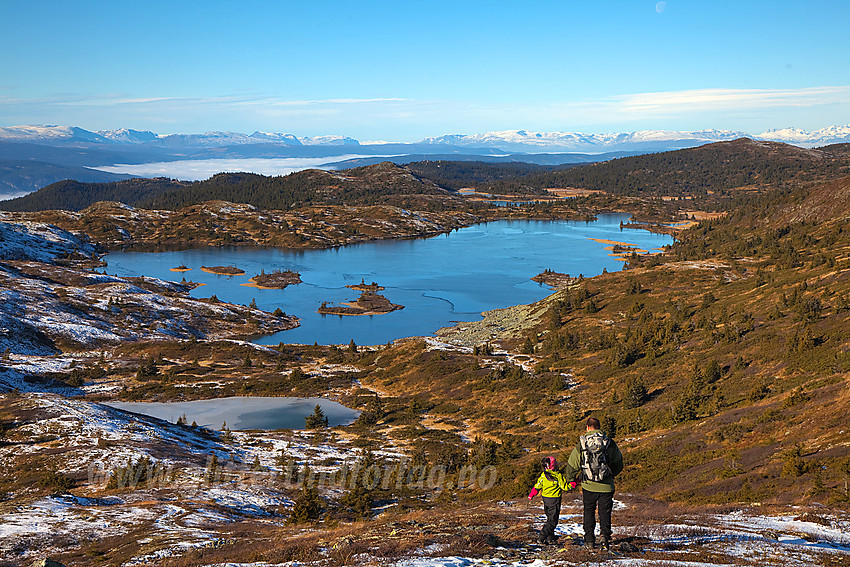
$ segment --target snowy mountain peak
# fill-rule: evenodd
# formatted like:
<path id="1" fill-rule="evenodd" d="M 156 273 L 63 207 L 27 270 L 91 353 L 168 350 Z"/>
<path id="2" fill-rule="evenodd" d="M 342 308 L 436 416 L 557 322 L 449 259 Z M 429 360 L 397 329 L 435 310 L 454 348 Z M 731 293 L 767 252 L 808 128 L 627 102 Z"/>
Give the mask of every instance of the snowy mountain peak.
<path id="1" fill-rule="evenodd" d="M 130 129 L 119 129 L 117 130 L 99 131 L 98 134 L 111 141 L 121 143 L 143 143 L 156 140 L 160 137 L 152 131 L 141 131 Z"/>
<path id="2" fill-rule="evenodd" d="M 813 147 L 838 143 L 845 143 L 850 142 L 850 124 L 846 125 L 834 125 L 811 132 L 791 127 L 780 129 L 771 129 L 757 136 L 757 139 L 783 142 L 796 145 L 801 145 L 805 147 Z"/>
<path id="3" fill-rule="evenodd" d="M 626 133 L 612 133 L 590 134 L 571 132 L 533 132 L 525 130 L 505 130 L 472 135 L 449 135 L 424 139 L 422 143 L 486 147 L 492 147 L 507 151 L 530 152 L 534 151 L 573 152 L 602 152 L 616 150 L 634 150 L 643 148 L 649 150 L 673 149 L 738 138 L 747 136 L 747 133 L 724 130 L 704 130 L 689 132 L 658 130 L 651 130 Z"/>
<path id="4" fill-rule="evenodd" d="M 0 140 L 7 141 L 15 141 L 41 143 L 79 141 L 108 142 L 106 138 L 98 134 L 76 127 L 49 125 L 21 125 L 23 126 L 0 127 Z"/>
<path id="5" fill-rule="evenodd" d="M 338 135 L 323 135 L 325 136 L 307 137 L 298 138 L 303 145 L 314 145 L 339 146 L 360 145 L 359 141 L 350 137 Z"/>
<path id="6" fill-rule="evenodd" d="M 256 131 L 248 137 L 257 141 L 262 142 L 284 143 L 286 145 L 301 145 L 301 143 L 297 137 L 292 134 L 284 133 L 275 133 Z"/>

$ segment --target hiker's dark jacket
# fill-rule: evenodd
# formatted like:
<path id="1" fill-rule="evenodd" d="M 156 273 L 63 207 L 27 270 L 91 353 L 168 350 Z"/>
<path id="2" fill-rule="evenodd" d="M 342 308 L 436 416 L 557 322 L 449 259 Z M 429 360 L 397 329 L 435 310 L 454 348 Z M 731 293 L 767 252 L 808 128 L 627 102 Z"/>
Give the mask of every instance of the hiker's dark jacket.
<path id="1" fill-rule="evenodd" d="M 581 485 L 583 490 L 590 492 L 614 492 L 615 488 L 614 481 L 614 477 L 622 471 L 623 467 L 623 458 L 621 453 L 615 442 L 610 438 L 607 453 L 608 465 L 612 473 L 610 477 L 606 477 L 602 482 L 597 482 L 586 480 L 582 480 Z M 579 443 L 572 452 L 567 462 L 564 476 L 570 480 L 581 474 L 581 451 Z M 595 431 L 589 431 L 582 435 L 595 434 Z"/>

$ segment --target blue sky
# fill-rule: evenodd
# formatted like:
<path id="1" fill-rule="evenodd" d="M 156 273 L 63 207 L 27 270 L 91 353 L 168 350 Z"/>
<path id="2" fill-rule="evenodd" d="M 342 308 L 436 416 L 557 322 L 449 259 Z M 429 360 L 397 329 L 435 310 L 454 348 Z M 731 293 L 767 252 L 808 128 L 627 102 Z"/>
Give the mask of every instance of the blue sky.
<path id="1" fill-rule="evenodd" d="M 299 135 L 343 134 L 363 140 L 411 141 L 449 133 L 473 134 L 493 130 L 577 131 L 590 133 L 652 129 L 731 129 L 753 133 L 790 126 L 809 130 L 850 122 L 850 1 L 598 0 L 544 2 L 286 1 L 24 1 L 0 0 L 0 126 L 31 124 L 75 125 L 92 130 L 126 127 L 165 133 L 220 130 L 289 132 Z"/>

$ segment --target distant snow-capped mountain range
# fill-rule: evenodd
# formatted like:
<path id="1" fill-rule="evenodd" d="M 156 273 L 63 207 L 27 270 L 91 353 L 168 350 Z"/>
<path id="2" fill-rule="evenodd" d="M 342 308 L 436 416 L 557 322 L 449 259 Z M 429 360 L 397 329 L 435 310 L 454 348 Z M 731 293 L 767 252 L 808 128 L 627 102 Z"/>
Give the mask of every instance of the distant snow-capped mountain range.
<path id="1" fill-rule="evenodd" d="M 162 135 L 149 131 L 122 129 L 94 132 L 77 127 L 63 126 L 31 126 L 0 127 L 0 141 L 15 141 L 35 143 L 84 142 L 127 144 L 148 144 L 166 147 L 215 147 L 252 144 L 271 144 L 292 146 L 315 145 L 339 146 L 346 145 L 359 145 L 358 141 L 350 137 L 338 136 L 297 137 L 287 133 L 270 133 L 256 131 L 249 135 L 233 132 L 209 132 L 201 134 L 176 134 Z"/>
<path id="2" fill-rule="evenodd" d="M 522 130 L 499 131 L 473 135 L 449 135 L 426 139 L 422 142 L 463 146 L 493 147 L 511 151 L 525 151 L 598 152 L 670 149 L 693 146 L 745 137 L 759 140 L 784 142 L 805 147 L 813 147 L 839 143 L 850 142 L 850 124 L 843 126 L 833 126 L 812 132 L 791 128 L 770 130 L 756 135 L 740 131 L 720 130 L 678 131 L 654 130 L 619 133 L 588 134 L 569 132 L 533 132 Z"/>
<path id="3" fill-rule="evenodd" d="M 470 135 L 453 134 L 426 138 L 416 144 L 423 145 L 486 148 L 502 151 L 529 153 L 583 152 L 592 153 L 619 151 L 658 151 L 688 147 L 745 137 L 761 140 L 784 142 L 804 147 L 814 147 L 837 143 L 850 142 L 850 124 L 842 126 L 833 126 L 813 131 L 807 131 L 794 128 L 772 129 L 760 134 L 750 134 L 741 131 L 721 130 L 680 131 L 652 130 L 623 133 L 590 134 L 571 132 L 535 132 L 523 130 L 496 131 Z M 78 127 L 62 126 L 16 126 L 0 128 L 0 141 L 11 141 L 46 144 L 62 144 L 72 142 L 156 146 L 166 148 L 208 148 L 241 145 L 264 144 L 283 146 L 360 146 L 359 140 L 344 136 L 299 137 L 289 133 L 272 133 L 256 131 L 251 134 L 231 132 L 209 132 L 201 134 L 176 134 L 162 135 L 149 131 L 126 129 L 92 132 Z"/>

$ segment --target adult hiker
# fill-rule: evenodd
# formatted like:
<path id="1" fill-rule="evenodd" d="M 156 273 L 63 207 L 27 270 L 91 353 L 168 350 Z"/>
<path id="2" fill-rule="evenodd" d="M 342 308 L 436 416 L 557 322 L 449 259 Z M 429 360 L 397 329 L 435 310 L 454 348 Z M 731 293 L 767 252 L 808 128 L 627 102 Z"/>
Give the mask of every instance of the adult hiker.
<path id="1" fill-rule="evenodd" d="M 571 453 L 564 473 L 567 478 L 575 478 L 578 474 L 581 479 L 583 506 L 583 525 L 586 545 L 596 548 L 595 530 L 597 508 L 598 512 L 602 548 L 608 551 L 612 535 L 611 518 L 615 488 L 614 477 L 623 470 L 623 457 L 615 442 L 604 434 L 600 429 L 600 421 L 591 415 L 586 422 L 586 431 L 580 436 L 578 444 Z"/>
<path id="2" fill-rule="evenodd" d="M 578 483 L 568 481 L 566 477 L 557 470 L 558 464 L 554 457 L 546 457 L 541 460 L 544 469 L 533 488 L 528 496 L 529 502 L 540 492 L 543 502 L 546 519 L 538 538 L 538 543 L 553 544 L 557 543 L 557 538 L 554 533 L 559 521 L 562 493 L 576 487 Z"/>

